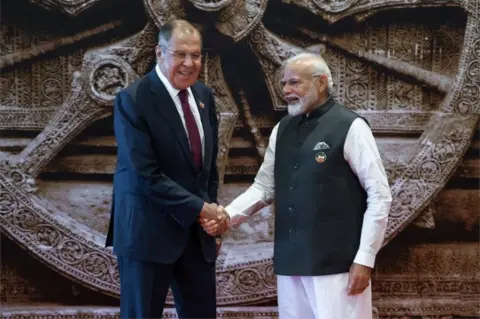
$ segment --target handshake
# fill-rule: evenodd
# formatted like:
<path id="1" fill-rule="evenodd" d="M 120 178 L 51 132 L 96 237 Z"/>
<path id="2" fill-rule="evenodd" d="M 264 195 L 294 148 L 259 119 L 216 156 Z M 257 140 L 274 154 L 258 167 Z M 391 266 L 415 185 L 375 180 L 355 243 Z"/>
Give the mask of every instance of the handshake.
<path id="1" fill-rule="evenodd" d="M 230 225 L 230 218 L 228 214 L 223 206 L 219 206 L 215 203 L 207 204 L 209 203 L 204 203 L 203 207 L 198 219 L 199 222 L 203 228 L 208 234 L 212 236 L 221 235 L 229 229 Z"/>

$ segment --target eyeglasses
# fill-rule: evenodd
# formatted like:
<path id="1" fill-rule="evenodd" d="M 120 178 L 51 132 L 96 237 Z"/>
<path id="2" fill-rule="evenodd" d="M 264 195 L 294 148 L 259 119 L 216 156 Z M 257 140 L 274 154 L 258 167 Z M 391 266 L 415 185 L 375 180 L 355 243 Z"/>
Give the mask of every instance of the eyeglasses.
<path id="1" fill-rule="evenodd" d="M 178 51 L 173 51 L 169 49 L 166 50 L 175 58 L 175 59 L 183 61 L 189 56 L 193 61 L 197 61 L 201 60 L 202 56 L 202 53 L 200 52 L 189 53 Z"/>

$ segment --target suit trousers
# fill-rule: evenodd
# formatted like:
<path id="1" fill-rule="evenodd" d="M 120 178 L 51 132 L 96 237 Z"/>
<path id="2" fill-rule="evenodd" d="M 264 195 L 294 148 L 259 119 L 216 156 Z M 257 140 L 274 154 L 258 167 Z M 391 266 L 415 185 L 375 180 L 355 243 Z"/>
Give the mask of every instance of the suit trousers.
<path id="1" fill-rule="evenodd" d="M 215 262 L 207 262 L 203 256 L 199 240 L 197 225 L 194 225 L 184 252 L 176 262 L 169 264 L 165 264 L 135 260 L 127 257 L 118 256 L 118 265 L 119 269 L 121 294 L 120 299 L 120 318 L 162 318 L 164 306 L 169 287 L 171 286 L 177 312 L 179 318 L 216 318 L 216 285 Z"/>
<path id="2" fill-rule="evenodd" d="M 341 273 L 341 274 L 318 276 L 277 276 L 279 319 L 372 319 L 372 302 L 371 283 L 361 294 L 352 296 L 347 295 L 347 290 L 349 273 Z"/>

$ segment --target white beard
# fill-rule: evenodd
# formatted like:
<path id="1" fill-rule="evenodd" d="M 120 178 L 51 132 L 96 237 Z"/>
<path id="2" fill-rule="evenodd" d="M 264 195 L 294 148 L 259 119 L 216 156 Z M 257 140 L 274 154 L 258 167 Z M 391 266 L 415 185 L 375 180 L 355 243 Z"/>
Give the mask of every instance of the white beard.
<path id="1" fill-rule="evenodd" d="M 300 101 L 294 104 L 288 104 L 288 111 L 289 115 L 294 116 L 296 116 L 302 114 L 304 111 L 304 104 Z"/>
<path id="2" fill-rule="evenodd" d="M 318 94 L 314 87 L 311 87 L 309 91 L 306 96 L 303 97 L 295 96 L 298 100 L 299 101 L 293 104 L 288 104 L 288 111 L 289 115 L 294 116 L 296 116 L 305 113 L 307 109 L 313 101 L 317 100 Z"/>

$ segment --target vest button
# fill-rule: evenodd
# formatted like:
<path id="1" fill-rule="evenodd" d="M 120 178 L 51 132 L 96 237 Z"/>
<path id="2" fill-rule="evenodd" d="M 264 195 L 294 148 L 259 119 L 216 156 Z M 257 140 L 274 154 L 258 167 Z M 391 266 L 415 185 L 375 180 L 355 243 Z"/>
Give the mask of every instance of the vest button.
<path id="1" fill-rule="evenodd" d="M 290 185 L 290 190 L 292 190 L 296 187 L 294 185 Z"/>
<path id="2" fill-rule="evenodd" d="M 297 163 L 296 164 L 295 162 L 294 167 L 296 170 L 299 166 L 299 164 Z"/>
<path id="3" fill-rule="evenodd" d="M 293 210 L 294 210 L 292 206 L 291 206 L 289 207 L 288 208 L 289 212 L 293 212 Z"/>
<path id="4" fill-rule="evenodd" d="M 303 126 L 305 129 L 308 125 L 308 124 L 307 122 L 303 123 L 302 127 Z"/>
<path id="5" fill-rule="evenodd" d="M 299 143 L 298 141 L 296 144 L 297 147 L 300 147 L 301 145 L 300 141 Z"/>
<path id="6" fill-rule="evenodd" d="M 292 232 L 296 231 L 292 228 L 290 228 L 289 231 L 290 233 L 294 233 Z"/>

